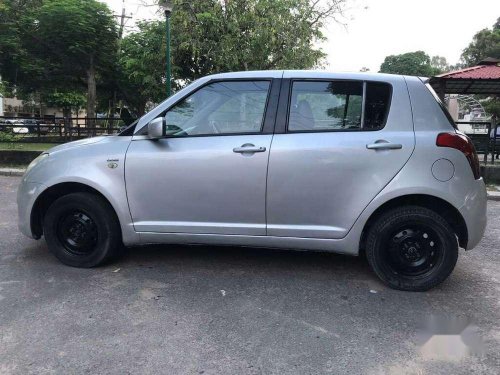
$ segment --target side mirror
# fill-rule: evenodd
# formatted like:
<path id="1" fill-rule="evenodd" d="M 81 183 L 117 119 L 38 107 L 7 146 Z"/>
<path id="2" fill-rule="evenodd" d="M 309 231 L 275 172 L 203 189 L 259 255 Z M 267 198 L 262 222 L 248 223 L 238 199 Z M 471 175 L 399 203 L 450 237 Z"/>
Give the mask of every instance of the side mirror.
<path id="1" fill-rule="evenodd" d="M 166 132 L 165 118 L 163 117 L 159 117 L 154 119 L 148 123 L 148 137 L 151 139 L 158 139 L 164 137 Z"/>

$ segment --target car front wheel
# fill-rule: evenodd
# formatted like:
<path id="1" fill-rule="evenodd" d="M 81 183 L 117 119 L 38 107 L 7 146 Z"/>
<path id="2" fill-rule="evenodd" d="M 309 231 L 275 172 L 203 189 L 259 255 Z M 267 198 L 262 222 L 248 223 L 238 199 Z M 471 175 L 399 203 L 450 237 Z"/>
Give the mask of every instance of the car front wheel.
<path id="1" fill-rule="evenodd" d="M 81 192 L 64 195 L 51 204 L 45 215 L 43 223 L 44 235 L 50 251 L 63 263 L 70 266 L 87 268 L 100 265 L 116 256 L 121 246 L 121 233 L 118 220 L 110 204 L 99 195 Z"/>
<path id="2" fill-rule="evenodd" d="M 369 264 L 380 279 L 389 286 L 395 289 L 410 291 L 426 291 L 443 282 L 452 272 L 456 264 L 458 256 L 458 242 L 454 232 L 448 223 L 437 213 L 424 207 L 414 206 L 406 206 L 387 211 L 379 217 L 369 230 L 366 243 L 366 253 Z"/>

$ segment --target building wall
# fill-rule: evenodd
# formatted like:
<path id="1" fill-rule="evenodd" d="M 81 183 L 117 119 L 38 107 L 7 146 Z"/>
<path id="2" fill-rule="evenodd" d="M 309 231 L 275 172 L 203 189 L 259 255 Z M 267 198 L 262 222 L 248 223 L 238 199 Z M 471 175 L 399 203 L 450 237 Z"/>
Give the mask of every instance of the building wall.
<path id="1" fill-rule="evenodd" d="M 15 98 L 16 97 L 12 98 L 5 97 L 4 99 L 3 97 L 3 108 L 4 116 L 10 117 L 17 117 L 17 114 L 21 113 L 25 113 L 26 108 L 24 108 L 22 100 Z M 31 113 L 31 108 L 29 112 Z"/>
<path id="2" fill-rule="evenodd" d="M 459 104 L 456 95 L 451 95 L 448 101 L 448 110 L 450 114 L 455 122 L 458 121 L 459 117 Z"/>
<path id="3" fill-rule="evenodd" d="M 3 108 L 0 104 L 0 116 L 2 115 L 8 117 L 63 117 L 63 113 L 62 109 L 58 108 L 50 107 L 42 107 L 41 114 L 39 105 L 34 108 L 24 105 L 22 100 L 15 97 L 13 98 L 3 98 Z M 79 111 L 72 111 L 71 116 L 74 117 L 86 117 L 86 110 L 81 110 Z"/>

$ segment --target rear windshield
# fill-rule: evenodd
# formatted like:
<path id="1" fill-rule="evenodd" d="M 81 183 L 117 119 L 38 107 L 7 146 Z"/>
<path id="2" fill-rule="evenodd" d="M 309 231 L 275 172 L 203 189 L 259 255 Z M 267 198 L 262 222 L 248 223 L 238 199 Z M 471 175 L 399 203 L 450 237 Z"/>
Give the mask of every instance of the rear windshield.
<path id="1" fill-rule="evenodd" d="M 456 124 L 448 110 L 437 94 L 429 83 L 426 83 L 426 86 L 433 96 L 437 102 L 451 125 L 457 130 L 458 130 L 457 124 Z"/>

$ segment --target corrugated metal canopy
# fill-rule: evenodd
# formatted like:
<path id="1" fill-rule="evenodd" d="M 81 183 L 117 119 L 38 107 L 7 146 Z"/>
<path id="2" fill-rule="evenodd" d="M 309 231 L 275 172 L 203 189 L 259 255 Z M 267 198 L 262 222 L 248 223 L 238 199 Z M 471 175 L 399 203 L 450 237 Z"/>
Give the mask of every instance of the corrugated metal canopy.
<path id="1" fill-rule="evenodd" d="M 439 75 L 431 78 L 430 83 L 438 94 L 479 94 L 500 95 L 500 68 L 499 64 L 500 60 L 489 58 L 480 63 L 478 66 L 471 67 Z"/>

